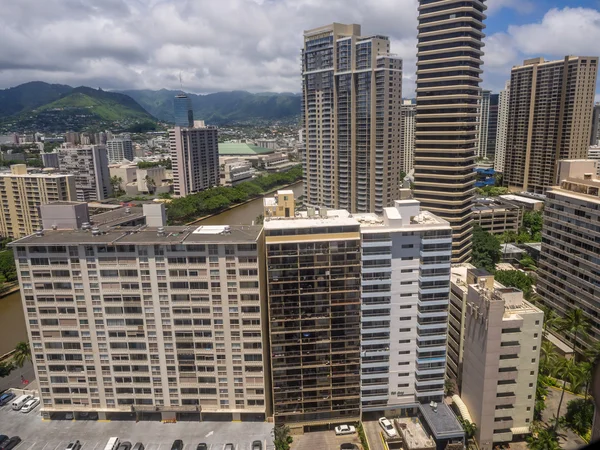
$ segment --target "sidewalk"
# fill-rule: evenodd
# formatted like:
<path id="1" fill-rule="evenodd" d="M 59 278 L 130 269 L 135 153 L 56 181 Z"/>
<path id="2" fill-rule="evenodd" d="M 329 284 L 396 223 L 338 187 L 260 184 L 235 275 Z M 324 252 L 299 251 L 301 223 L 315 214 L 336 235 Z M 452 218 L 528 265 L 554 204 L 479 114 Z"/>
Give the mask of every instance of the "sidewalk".
<path id="1" fill-rule="evenodd" d="M 35 374 L 34 369 L 31 362 L 26 362 L 22 368 L 16 368 L 6 377 L 0 379 L 0 392 L 10 388 L 24 389 L 37 389 L 37 382 L 35 382 Z M 22 374 L 24 379 L 29 381 L 28 385 L 23 384 L 21 380 L 21 376 Z"/>

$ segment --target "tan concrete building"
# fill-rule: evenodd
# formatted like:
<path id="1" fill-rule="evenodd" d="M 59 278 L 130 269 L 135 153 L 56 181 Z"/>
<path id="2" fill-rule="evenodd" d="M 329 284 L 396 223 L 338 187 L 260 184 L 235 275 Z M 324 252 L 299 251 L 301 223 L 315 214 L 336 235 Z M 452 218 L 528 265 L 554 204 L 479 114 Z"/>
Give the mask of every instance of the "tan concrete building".
<path id="1" fill-rule="evenodd" d="M 478 277 L 478 284 L 469 284 L 466 307 L 466 320 L 462 374 L 461 397 L 477 427 L 476 437 L 480 450 L 491 450 L 495 445 L 511 442 L 515 437 L 530 434 L 533 421 L 536 387 L 543 327 L 543 311 L 524 300 L 522 291 L 495 283 L 493 275 Z"/>
<path id="2" fill-rule="evenodd" d="M 509 105 L 510 95 L 510 81 L 507 81 L 504 89 L 500 91 L 498 102 L 498 121 L 496 142 L 494 160 L 494 170 L 503 174 L 505 165 L 508 124 Z"/>
<path id="3" fill-rule="evenodd" d="M 474 224 L 478 225 L 484 230 L 495 235 L 501 235 L 506 232 L 510 231 L 518 233 L 523 221 L 523 209 L 516 205 L 497 199 L 489 199 L 484 198 L 480 199 L 476 199 L 472 208 Z"/>
<path id="4" fill-rule="evenodd" d="M 600 341 L 600 323 L 597 318 L 600 313 L 598 302 L 600 291 L 598 284 L 600 277 L 600 226 L 600 179 L 596 175 L 596 161 L 573 161 L 562 163 L 563 168 L 561 184 L 547 190 L 542 245 L 539 264 L 537 289 L 543 303 L 563 318 L 572 309 L 581 309 L 591 324 L 588 334 L 592 342 Z M 591 344 L 580 337 L 575 347 L 579 351 Z M 573 336 L 563 333 L 563 337 L 573 346 Z"/>
<path id="5" fill-rule="evenodd" d="M 411 100 L 404 100 L 401 109 L 402 146 L 402 150 L 401 171 L 402 171 L 408 174 L 414 167 L 415 137 L 416 121 L 415 123 L 416 113 L 416 104 Z"/>
<path id="6" fill-rule="evenodd" d="M 334 24 L 305 31 L 303 54 L 303 92 L 302 113 L 306 145 L 302 157 L 304 173 L 305 205 L 347 210 L 351 212 L 381 212 L 384 207 L 392 206 L 398 194 L 401 151 L 400 113 L 402 97 L 402 60 L 390 54 L 390 39 L 381 35 L 361 36 L 361 25 Z"/>
<path id="7" fill-rule="evenodd" d="M 483 48 L 485 11 L 487 7 L 482 0 L 420 0 L 419 6 L 417 81 L 417 104 L 415 150 L 415 195 L 424 208 L 450 222 L 453 229 L 453 263 L 465 262 L 470 259 L 472 231 L 472 201 L 475 190 L 475 162 L 478 143 L 479 102 L 481 98 L 480 82 Z"/>
<path id="8" fill-rule="evenodd" d="M 279 212 L 278 204 L 266 206 L 273 207 L 277 214 L 269 216 L 266 210 L 264 224 L 270 325 L 269 329 L 274 416 L 276 424 L 283 423 L 300 432 L 307 427 L 360 421 L 361 400 L 361 241 L 360 226 L 356 219 L 309 215 L 301 217 Z M 281 192 L 278 199 L 285 201 Z"/>
<path id="9" fill-rule="evenodd" d="M 96 411 L 101 419 L 117 418 L 264 421 L 270 414 L 270 397 L 266 326 L 267 314 L 263 278 L 261 227 L 201 226 L 197 228 L 156 226 L 165 221 L 159 205 L 144 205 L 148 227 L 122 227 L 100 226 L 95 228 L 46 230 L 41 236 L 30 236 L 13 242 L 34 365 L 42 399 L 42 416 L 47 417 L 74 411 L 76 420 L 82 412 Z"/>
<path id="10" fill-rule="evenodd" d="M 504 185 L 515 191 L 526 191 L 543 194 L 547 189 L 556 184 L 558 161 L 565 159 L 582 159 L 587 157 L 589 147 L 598 65 L 598 57 L 578 56 L 566 56 L 564 60 L 546 61 L 542 58 L 527 59 L 522 66 L 512 67 L 504 177 Z"/>
<path id="11" fill-rule="evenodd" d="M 196 121 L 193 128 L 183 128 L 178 126 L 169 130 L 169 134 L 173 179 L 173 191 L 176 196 L 182 197 L 199 192 L 214 186 L 218 186 L 220 182 L 220 173 L 218 139 L 218 129 L 213 126 L 206 126 L 203 121 Z"/>
<path id="12" fill-rule="evenodd" d="M 40 205 L 58 201 L 75 201 L 77 197 L 75 182 L 75 176 L 70 174 L 34 173 L 29 173 L 25 164 L 12 165 L 9 172 L 0 173 L 0 197 L 2 204 L 0 211 L 0 236 L 14 238 L 18 238 L 32 234 L 41 228 L 42 222 L 39 210 Z"/>

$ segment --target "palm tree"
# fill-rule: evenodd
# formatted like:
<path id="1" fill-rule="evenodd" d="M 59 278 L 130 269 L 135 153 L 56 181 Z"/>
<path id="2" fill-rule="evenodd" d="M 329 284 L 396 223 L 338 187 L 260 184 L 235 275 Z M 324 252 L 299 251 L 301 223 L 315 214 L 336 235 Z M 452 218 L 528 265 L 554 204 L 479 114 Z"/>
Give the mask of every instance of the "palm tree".
<path id="1" fill-rule="evenodd" d="M 550 341 L 544 340 L 542 343 L 540 351 L 540 372 L 546 375 L 550 373 L 550 368 L 554 366 L 558 357 L 555 346 Z"/>
<path id="2" fill-rule="evenodd" d="M 156 187 L 156 183 L 153 178 L 148 175 L 146 175 L 145 180 L 146 185 L 149 193 L 152 194 L 154 193 L 154 188 Z"/>
<path id="3" fill-rule="evenodd" d="M 585 338 L 589 335 L 587 333 L 591 325 L 581 309 L 576 308 L 570 310 L 564 317 L 564 318 L 558 321 L 558 330 L 573 335 L 573 348 L 576 353 L 576 349 L 578 341 L 578 337 Z"/>
<path id="4" fill-rule="evenodd" d="M 542 306 L 541 308 L 544 313 L 543 326 L 543 333 L 546 337 L 550 329 L 555 328 L 559 320 L 559 317 L 554 310 L 548 306 Z"/>
<path id="5" fill-rule="evenodd" d="M 467 441 L 469 441 L 475 437 L 477 431 L 477 427 L 476 424 L 472 423 L 469 421 L 462 418 L 460 418 L 459 421 L 461 424 L 465 432 L 465 434 Z"/>
<path id="6" fill-rule="evenodd" d="M 563 400 L 567 382 L 572 386 L 577 383 L 577 381 L 580 377 L 581 368 L 575 363 L 574 359 L 562 359 L 557 362 L 555 369 L 556 377 L 563 381 L 562 391 L 556 415 L 556 421 L 554 427 L 554 432 L 556 433 L 558 427 L 560 416 L 560 411 Z"/>
<path id="7" fill-rule="evenodd" d="M 543 428 L 536 431 L 530 436 L 526 438 L 527 443 L 530 450 L 559 450 L 561 449 L 556 431 L 550 428 Z"/>
<path id="8" fill-rule="evenodd" d="M 278 425 L 273 429 L 274 435 L 274 443 L 276 450 L 288 450 L 290 442 L 290 435 L 289 437 L 290 430 L 288 426 L 284 425 Z"/>
<path id="9" fill-rule="evenodd" d="M 32 360 L 30 346 L 29 342 L 23 341 L 17 343 L 14 351 L 13 358 L 14 363 L 20 368 L 24 367 L 25 362 Z"/>

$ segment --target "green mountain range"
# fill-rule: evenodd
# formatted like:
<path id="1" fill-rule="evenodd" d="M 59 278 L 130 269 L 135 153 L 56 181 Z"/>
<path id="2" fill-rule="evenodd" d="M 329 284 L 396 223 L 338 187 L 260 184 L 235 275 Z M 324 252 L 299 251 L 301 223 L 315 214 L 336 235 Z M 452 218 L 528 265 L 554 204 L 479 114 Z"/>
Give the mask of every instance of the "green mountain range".
<path id="1" fill-rule="evenodd" d="M 254 120 L 274 120 L 293 119 L 299 116 L 301 111 L 301 96 L 293 93 L 264 93 L 254 94 L 244 91 L 230 91 L 203 95 L 187 94 L 191 100 L 195 119 L 205 121 L 211 124 L 221 125 L 234 122 L 240 122 Z M 181 92 L 163 89 L 158 91 L 146 90 L 129 90 L 121 92 L 133 98 L 149 112 L 160 120 L 173 123 L 174 97 Z"/>
<path id="2" fill-rule="evenodd" d="M 43 83 L 28 83 L 28 84 L 0 92 L 0 98 L 5 98 L 4 106 L 0 113 L 0 130 L 11 131 L 35 131 L 60 133 L 69 130 L 76 131 L 115 128 L 127 129 L 135 125 L 151 123 L 153 128 L 157 120 L 134 100 L 123 94 L 83 87 L 74 88 L 58 85 L 50 85 Z"/>

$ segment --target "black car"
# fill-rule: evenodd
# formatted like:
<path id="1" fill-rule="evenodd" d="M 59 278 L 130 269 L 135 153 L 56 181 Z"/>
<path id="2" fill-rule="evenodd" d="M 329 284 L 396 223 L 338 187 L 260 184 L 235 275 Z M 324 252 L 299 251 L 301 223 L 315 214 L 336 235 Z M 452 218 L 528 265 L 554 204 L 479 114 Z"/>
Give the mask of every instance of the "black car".
<path id="1" fill-rule="evenodd" d="M 252 450 L 263 450 L 263 446 L 261 441 L 257 440 L 252 442 Z"/>
<path id="2" fill-rule="evenodd" d="M 340 445 L 340 450 L 359 450 L 359 447 L 356 445 L 352 443 L 344 443 Z"/>
<path id="3" fill-rule="evenodd" d="M 70 442 L 66 448 L 66 450 L 80 450 L 82 446 L 79 440 L 74 441 Z"/>
<path id="4" fill-rule="evenodd" d="M 0 435 L 0 445 L 9 438 L 7 437 L 9 436 L 4 435 Z"/>
<path id="5" fill-rule="evenodd" d="M 0 444 L 0 450 L 11 450 L 21 442 L 21 438 L 18 436 L 14 436 L 7 440 L 6 440 Z"/>
<path id="6" fill-rule="evenodd" d="M 199 443 L 196 450 L 208 450 L 208 445 L 205 443 Z"/>
<path id="7" fill-rule="evenodd" d="M 175 440 L 172 445 L 171 450 L 183 450 L 184 446 L 184 445 L 183 441 L 178 439 L 179 440 Z"/>
<path id="8" fill-rule="evenodd" d="M 11 392 L 6 392 L 0 396 L 0 406 L 4 406 L 14 398 L 15 398 L 15 394 Z"/>
<path id="9" fill-rule="evenodd" d="M 121 442 L 118 448 L 118 450 L 131 450 L 132 444 L 131 442 L 125 441 L 123 442 Z"/>

